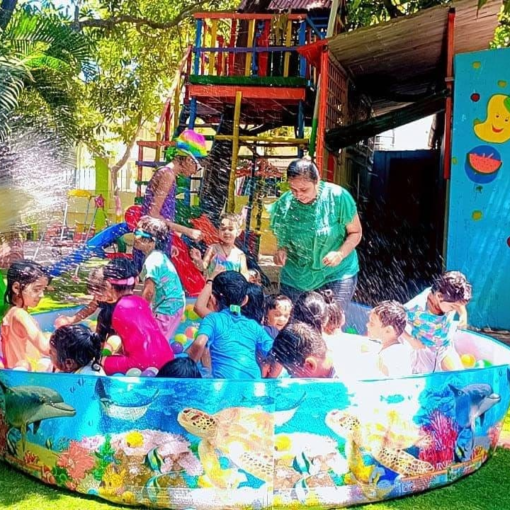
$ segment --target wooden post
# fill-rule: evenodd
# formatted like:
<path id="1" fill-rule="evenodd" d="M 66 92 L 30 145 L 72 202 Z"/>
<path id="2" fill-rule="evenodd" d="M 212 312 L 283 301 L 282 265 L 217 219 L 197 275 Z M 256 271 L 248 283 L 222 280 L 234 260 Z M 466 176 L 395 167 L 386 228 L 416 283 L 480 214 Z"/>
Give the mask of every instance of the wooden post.
<path id="1" fill-rule="evenodd" d="M 320 87 L 318 92 L 319 96 L 319 106 L 317 128 L 317 140 L 316 161 L 317 167 L 321 175 L 323 175 L 324 157 L 325 145 L 324 145 L 326 125 L 326 119 L 328 104 L 329 70 L 329 57 L 328 50 L 324 47 L 321 57 L 321 64 Z"/>
<path id="2" fill-rule="evenodd" d="M 216 39 L 218 23 L 218 19 L 213 19 L 211 22 L 211 29 L 210 40 L 211 42 L 210 47 L 215 49 L 216 45 Z M 218 54 L 214 52 L 209 52 L 208 75 L 214 75 L 215 65 L 215 59 Z"/>
<path id="3" fill-rule="evenodd" d="M 285 45 L 286 47 L 290 47 L 292 42 L 292 20 L 288 20 L 287 23 L 285 41 Z M 290 52 L 286 51 L 285 53 L 284 60 L 284 65 L 283 76 L 288 78 L 289 72 L 290 56 Z"/>
<path id="4" fill-rule="evenodd" d="M 249 22 L 247 48 L 251 48 L 254 44 L 255 32 L 255 24 L 256 20 L 252 18 Z M 252 56 L 252 52 L 248 51 L 246 54 L 245 71 L 245 76 L 251 76 Z"/>
<path id="5" fill-rule="evenodd" d="M 232 158 L 232 160 L 228 189 L 227 208 L 227 212 L 235 212 L 235 190 L 236 172 L 238 159 L 239 145 L 239 129 L 241 110 L 242 96 L 242 92 L 238 90 L 236 93 L 234 113 L 233 128 Z"/>
<path id="6" fill-rule="evenodd" d="M 455 14 L 455 8 L 450 8 L 448 15 L 447 38 L 447 52 L 446 75 L 445 81 L 450 94 L 446 99 L 445 112 L 445 127 L 443 153 L 443 175 L 446 180 L 450 179 L 451 171 L 451 147 L 452 121 L 453 81 L 454 83 L 453 72 L 454 44 Z"/>

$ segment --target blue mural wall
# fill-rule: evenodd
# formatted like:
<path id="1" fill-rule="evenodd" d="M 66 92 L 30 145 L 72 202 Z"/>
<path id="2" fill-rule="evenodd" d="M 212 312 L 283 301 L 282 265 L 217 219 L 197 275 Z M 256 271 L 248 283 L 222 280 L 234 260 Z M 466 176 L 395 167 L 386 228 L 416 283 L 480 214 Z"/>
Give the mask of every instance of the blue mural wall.
<path id="1" fill-rule="evenodd" d="M 510 329 L 510 49 L 500 49 L 459 55 L 455 59 L 455 78 L 451 185 L 450 189 L 447 255 L 447 268 L 462 270 L 473 284 L 474 296 L 468 308 L 472 326 Z"/>

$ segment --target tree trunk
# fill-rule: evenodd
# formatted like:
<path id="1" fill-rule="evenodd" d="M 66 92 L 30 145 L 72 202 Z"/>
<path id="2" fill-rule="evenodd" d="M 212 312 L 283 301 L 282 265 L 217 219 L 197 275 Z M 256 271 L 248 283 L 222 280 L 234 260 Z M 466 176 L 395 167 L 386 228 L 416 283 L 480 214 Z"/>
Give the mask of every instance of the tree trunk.
<path id="1" fill-rule="evenodd" d="M 10 20 L 17 5 L 18 0 L 1 0 L 0 9 L 0 30 L 5 30 Z"/>

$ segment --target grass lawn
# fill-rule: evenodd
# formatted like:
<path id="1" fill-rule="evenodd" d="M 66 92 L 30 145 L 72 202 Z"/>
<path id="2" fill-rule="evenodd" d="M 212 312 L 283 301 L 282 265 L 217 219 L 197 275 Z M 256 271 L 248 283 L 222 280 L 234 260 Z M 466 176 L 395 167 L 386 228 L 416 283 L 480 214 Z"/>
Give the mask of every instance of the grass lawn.
<path id="1" fill-rule="evenodd" d="M 381 503 L 355 507 L 369 510 L 501 510 L 510 508 L 510 493 L 506 479 L 510 470 L 510 450 L 498 448 L 493 458 L 477 472 L 447 487 L 430 491 L 424 494 Z M 134 508 L 110 504 L 91 498 L 79 496 L 63 490 L 56 490 L 16 471 L 0 461 L 0 508 L 15 510 L 94 510 Z"/>

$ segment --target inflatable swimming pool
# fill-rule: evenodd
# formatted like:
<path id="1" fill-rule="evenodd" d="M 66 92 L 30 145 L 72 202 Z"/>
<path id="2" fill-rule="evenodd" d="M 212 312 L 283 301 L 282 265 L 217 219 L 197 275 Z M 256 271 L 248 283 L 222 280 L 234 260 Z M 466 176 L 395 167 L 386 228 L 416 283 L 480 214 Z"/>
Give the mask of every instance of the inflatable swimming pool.
<path id="1" fill-rule="evenodd" d="M 463 331 L 456 335 L 456 345 L 461 354 L 473 354 L 481 368 L 396 379 L 363 380 L 350 377 L 334 380 L 264 380 L 258 381 L 186 380 L 128 377 L 99 377 L 0 370 L 0 457 L 11 465 L 47 483 L 124 504 L 181 509 L 269 508 L 342 507 L 388 499 L 446 485 L 478 469 L 493 453 L 510 403 L 509 375 L 510 349 L 488 337 Z M 189 339 L 197 326 L 190 311 L 179 333 Z M 366 309 L 355 308 L 358 331 L 363 332 Z M 55 315 L 38 316 L 42 324 L 52 325 Z"/>

